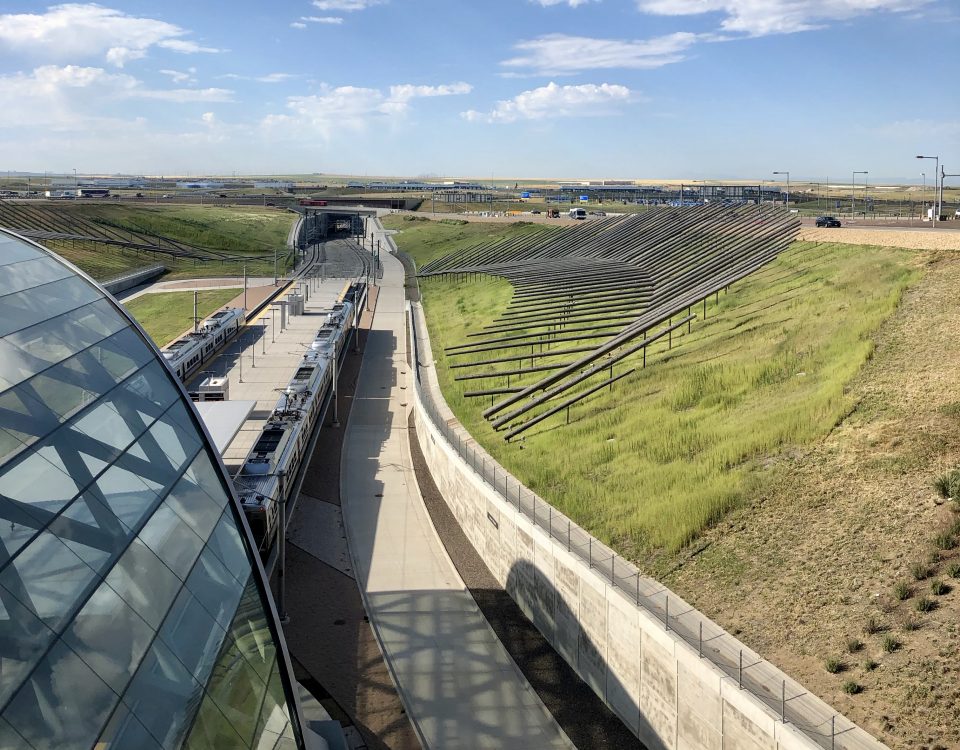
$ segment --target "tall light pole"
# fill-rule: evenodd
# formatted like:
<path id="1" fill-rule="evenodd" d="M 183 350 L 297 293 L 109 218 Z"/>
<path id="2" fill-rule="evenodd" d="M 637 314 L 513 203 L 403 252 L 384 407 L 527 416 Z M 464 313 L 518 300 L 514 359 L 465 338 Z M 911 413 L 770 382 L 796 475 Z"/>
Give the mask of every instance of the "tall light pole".
<path id="1" fill-rule="evenodd" d="M 921 173 L 923 184 L 921 198 L 922 207 L 921 208 L 921 218 L 922 220 L 925 210 L 925 193 L 926 189 L 925 184 L 925 172 Z"/>
<path id="2" fill-rule="evenodd" d="M 856 174 L 868 174 L 868 171 L 853 171 L 852 175 L 851 190 L 851 218 L 855 218 L 855 178 Z"/>
<path id="3" fill-rule="evenodd" d="M 933 226 L 939 220 L 940 212 L 940 199 L 937 193 L 936 177 L 939 172 L 939 156 L 931 156 L 917 155 L 916 159 L 931 159 L 935 160 L 935 168 L 934 177 L 935 175 L 933 210 L 934 208 Z"/>
<path id="4" fill-rule="evenodd" d="M 773 174 L 776 175 L 786 175 L 787 181 L 786 196 L 785 206 L 789 210 L 790 183 L 790 171 L 774 171 Z"/>

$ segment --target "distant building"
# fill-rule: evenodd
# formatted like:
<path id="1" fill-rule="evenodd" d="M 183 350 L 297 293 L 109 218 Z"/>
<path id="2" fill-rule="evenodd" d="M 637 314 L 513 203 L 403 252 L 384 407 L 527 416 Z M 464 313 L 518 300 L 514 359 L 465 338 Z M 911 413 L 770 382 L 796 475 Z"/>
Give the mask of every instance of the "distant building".
<path id="1" fill-rule="evenodd" d="M 267 189 L 289 191 L 294 187 L 294 183 L 287 181 L 254 181 L 252 186 L 256 189 Z"/>
<path id="2" fill-rule="evenodd" d="M 219 189 L 225 186 L 225 182 L 205 181 L 178 181 L 175 186 L 179 189 Z"/>

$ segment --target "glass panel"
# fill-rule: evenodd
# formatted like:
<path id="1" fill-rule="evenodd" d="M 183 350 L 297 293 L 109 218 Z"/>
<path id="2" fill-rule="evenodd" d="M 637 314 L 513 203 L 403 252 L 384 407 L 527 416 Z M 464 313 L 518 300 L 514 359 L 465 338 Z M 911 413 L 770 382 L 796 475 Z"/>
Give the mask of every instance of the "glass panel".
<path id="1" fill-rule="evenodd" d="M 276 647 L 268 624 L 265 607 L 255 582 L 251 577 L 244 590 L 242 598 L 230 630 L 239 650 L 264 681 L 268 679 L 276 657 Z"/>
<path id="2" fill-rule="evenodd" d="M 238 530 L 232 516 L 232 511 L 228 508 L 223 514 L 208 542 L 208 546 L 238 581 L 245 582 L 248 578 L 252 567 Z"/>
<path id="3" fill-rule="evenodd" d="M 139 398 L 148 400 L 158 406 L 161 410 L 165 409 L 177 399 L 179 395 L 170 381 L 167 372 L 159 362 L 153 362 L 142 369 L 124 383 L 122 387 Z"/>
<path id="4" fill-rule="evenodd" d="M 132 535 L 132 531 L 119 520 L 100 498 L 91 491 L 80 496 L 49 524 L 48 530 L 59 537 L 62 541 L 94 570 L 100 573 L 112 559 L 124 549 L 127 541 Z"/>
<path id="5" fill-rule="evenodd" d="M 87 282 L 77 277 L 70 277 L 27 290 L 0 297 L 0 335 L 6 335 L 24 329 L 100 298 L 100 294 Z"/>
<path id="6" fill-rule="evenodd" d="M 231 721 L 226 718 L 211 698 L 207 696 L 203 701 L 197 716 L 191 729 L 190 735 L 185 746 L 186 750 L 208 750 L 212 748 L 248 748 L 248 743 L 244 742 L 234 729 Z"/>
<path id="7" fill-rule="evenodd" d="M 153 629 L 158 629 L 165 615 L 182 584 L 180 580 L 164 565 L 156 555 L 136 538 L 107 576 L 106 581 Z"/>
<path id="8" fill-rule="evenodd" d="M 197 485 L 199 485 L 222 509 L 226 503 L 228 495 L 222 482 L 220 471 L 213 465 L 209 456 L 204 451 L 197 458 L 185 474 Z"/>
<path id="9" fill-rule="evenodd" d="M 217 662 L 207 687 L 207 693 L 216 703 L 246 744 L 249 744 L 256 730 L 266 686 L 249 665 L 240 655 L 232 640 L 228 640 Z"/>
<path id="10" fill-rule="evenodd" d="M 161 750 L 159 745 L 142 724 L 129 710 L 126 706 L 121 703 L 116 708 L 106 727 L 95 745 L 95 750 Z"/>
<path id="11" fill-rule="evenodd" d="M 187 586 L 201 602 L 207 610 L 222 627 L 227 628 L 234 618 L 243 588 L 229 573 L 221 562 L 207 549 L 201 555 L 187 581 Z"/>
<path id="12" fill-rule="evenodd" d="M 59 640 L 34 671 L 30 678 L 14 697 L 4 712 L 4 718 L 30 742 L 37 747 L 61 750 L 89 750 L 117 701 L 117 697 L 74 652 Z"/>
<path id="13" fill-rule="evenodd" d="M 123 419 L 113 406 L 113 395 L 102 400 L 72 423 L 70 427 L 122 451 L 134 441 L 147 427 L 139 420 L 135 421 Z"/>
<path id="14" fill-rule="evenodd" d="M 105 503 L 126 526 L 132 529 L 136 528 L 145 515 L 159 502 L 159 498 L 137 475 L 118 465 L 114 465 L 98 478 L 93 488 L 98 498 L 102 498 Z"/>
<path id="15" fill-rule="evenodd" d="M 6 430 L 23 443 L 29 445 L 44 437 L 59 426 L 57 415 L 45 404 L 32 396 L 29 388 L 22 386 L 8 390 L 0 395 L 0 422 Z"/>
<path id="16" fill-rule="evenodd" d="M 113 380 L 104 378 L 101 373 L 92 373 L 83 369 L 83 354 L 70 358 L 46 370 L 25 383 L 23 387 L 25 391 L 48 407 L 61 420 L 67 420 L 115 385 Z"/>
<path id="17" fill-rule="evenodd" d="M 159 636 L 163 641 L 201 684 L 205 685 L 226 637 L 226 632 L 215 623 L 207 611 L 188 589 L 184 588 L 179 594 L 162 627 Z"/>
<path id="18" fill-rule="evenodd" d="M 43 251 L 18 239 L 11 237 L 8 235 L 0 234 L 0 266 L 8 264 L 41 257 L 45 257 Z"/>
<path id="19" fill-rule="evenodd" d="M 96 578 L 94 571 L 56 537 L 48 532 L 43 532 L 21 550 L 18 554 L 0 573 L 0 583 L 52 629 L 57 630 L 64 620 L 72 611 Z"/>
<path id="20" fill-rule="evenodd" d="M 26 742 L 26 740 L 4 719 L 0 718 L 0 750 L 33 750 L 33 746 Z M 0 247 L 0 253 L 2 253 L 2 247 Z"/>
<path id="21" fill-rule="evenodd" d="M 77 495 L 80 489 L 74 480 L 63 471 L 52 464 L 37 452 L 31 452 L 11 466 L 0 469 L 0 485 L 3 489 L 3 495 L 13 500 L 33 505 L 41 509 L 53 512 L 58 511 Z"/>
<path id="22" fill-rule="evenodd" d="M 181 418 L 185 418 L 185 406 L 179 401 L 172 405 L 168 411 L 151 428 L 150 433 L 172 464 L 178 468 L 195 457 L 202 446 L 194 427 L 189 424 L 189 431 L 182 426 Z"/>
<path id="23" fill-rule="evenodd" d="M 0 263 L 4 265 L 3 270 L 0 274 L 0 296 L 34 287 L 46 283 L 74 275 L 71 270 L 49 257 L 33 259 L 14 263 L 7 263 L 5 257 Z"/>
<path id="24" fill-rule="evenodd" d="M 36 509 L 25 507 L 0 496 L 0 555 L 0 565 L 3 565 L 45 525 L 48 514 L 34 512 Z"/>
<path id="25" fill-rule="evenodd" d="M 89 351 L 108 372 L 119 380 L 125 378 L 144 365 L 155 360 L 152 354 L 138 334 L 132 329 L 128 328 L 92 347 Z"/>
<path id="26" fill-rule="evenodd" d="M 181 580 L 185 580 L 203 547 L 203 542 L 167 504 L 161 504 L 141 531 L 139 537 Z"/>
<path id="27" fill-rule="evenodd" d="M 72 622 L 62 638 L 113 690 L 120 694 L 129 682 L 152 639 L 154 632 L 120 597 L 113 589 L 103 583 L 94 593 Z"/>
<path id="28" fill-rule="evenodd" d="M 285 695 L 279 673 L 277 663 L 275 663 L 271 672 L 270 679 L 259 718 L 255 747 L 273 747 L 269 743 L 272 739 L 281 736 L 292 738 L 293 734 Z"/>
<path id="29" fill-rule="evenodd" d="M 176 485 L 168 495 L 166 501 L 189 526 L 203 539 L 208 539 L 222 512 L 222 505 L 218 504 L 185 475 Z M 200 456 L 205 458 L 205 453 L 201 452 Z"/>
<path id="30" fill-rule="evenodd" d="M 4 704 L 41 657 L 55 637 L 55 633 L 48 628 L 33 614 L 8 592 L 0 587 L 0 705 Z"/>
<path id="31" fill-rule="evenodd" d="M 156 639 L 123 698 L 124 702 L 150 733 L 167 750 L 178 748 L 189 729 L 189 725 L 202 697 L 202 688 L 179 661 L 161 641 Z"/>
<path id="32" fill-rule="evenodd" d="M 154 437 L 154 429 L 140 437 L 116 463 L 116 466 L 126 469 L 139 477 L 147 487 L 160 496 L 166 495 L 178 480 L 185 461 L 176 457 L 172 460 L 163 447 L 158 444 Z"/>

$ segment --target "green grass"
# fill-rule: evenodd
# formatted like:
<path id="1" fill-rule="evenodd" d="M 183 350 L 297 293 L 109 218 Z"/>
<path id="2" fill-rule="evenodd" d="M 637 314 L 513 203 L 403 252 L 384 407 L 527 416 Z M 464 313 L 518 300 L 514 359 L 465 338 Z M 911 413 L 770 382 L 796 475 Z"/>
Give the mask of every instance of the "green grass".
<path id="1" fill-rule="evenodd" d="M 208 250 L 242 257 L 236 261 L 177 259 L 165 254 L 93 243 L 64 240 L 44 241 L 45 245 L 101 281 L 139 267 L 161 263 L 169 269 L 165 279 L 242 275 L 244 266 L 250 276 L 272 276 L 274 271 L 273 254 L 276 249 L 279 254 L 279 270 L 283 273 L 290 265 L 286 245 L 287 235 L 295 218 L 293 214 L 274 208 L 134 204 L 113 204 L 63 203 L 56 206 L 58 212 L 76 215 L 107 228 L 138 233 L 150 237 L 160 235 Z M 256 256 L 268 256 L 261 260 Z"/>
<path id="2" fill-rule="evenodd" d="M 126 309 L 134 316 L 159 347 L 164 346 L 193 325 L 193 291 L 145 294 L 125 304 Z M 198 291 L 198 316 L 205 318 L 236 297 L 243 290 L 238 288 Z"/>
<path id="3" fill-rule="evenodd" d="M 897 306 L 904 288 L 915 278 L 908 251 L 886 248 L 797 243 L 774 263 L 708 304 L 706 320 L 696 319 L 690 333 L 677 331 L 670 352 L 665 342 L 648 350 L 648 367 L 642 370 L 639 355 L 630 360 L 637 372 L 572 408 L 568 427 L 563 414 L 554 415 L 528 432 L 523 439 L 507 444 L 480 414 L 491 400 L 463 397 L 464 390 L 508 385 L 505 377 L 455 382 L 443 347 L 463 343 L 468 333 L 491 321 L 510 302 L 511 286 L 502 280 L 456 282 L 425 279 L 421 283 L 440 384 L 453 411 L 490 453 L 529 486 L 602 539 L 639 558 L 660 550 L 677 551 L 736 506 L 762 474 L 765 459 L 825 435 L 855 407 L 845 388 L 873 353 L 872 335 Z M 420 263 L 452 249 L 442 242 L 449 229 L 419 222 L 395 238 Z M 511 386 L 533 381 L 512 377 Z"/>

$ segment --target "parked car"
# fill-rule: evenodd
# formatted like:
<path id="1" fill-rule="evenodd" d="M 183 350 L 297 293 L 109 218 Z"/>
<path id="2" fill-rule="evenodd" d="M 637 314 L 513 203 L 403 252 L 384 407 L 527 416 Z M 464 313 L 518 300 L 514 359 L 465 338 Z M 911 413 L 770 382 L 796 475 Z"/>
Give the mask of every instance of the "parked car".
<path id="1" fill-rule="evenodd" d="M 832 216 L 821 216 L 816 218 L 816 227 L 841 227 L 841 222 L 836 218 Z"/>

